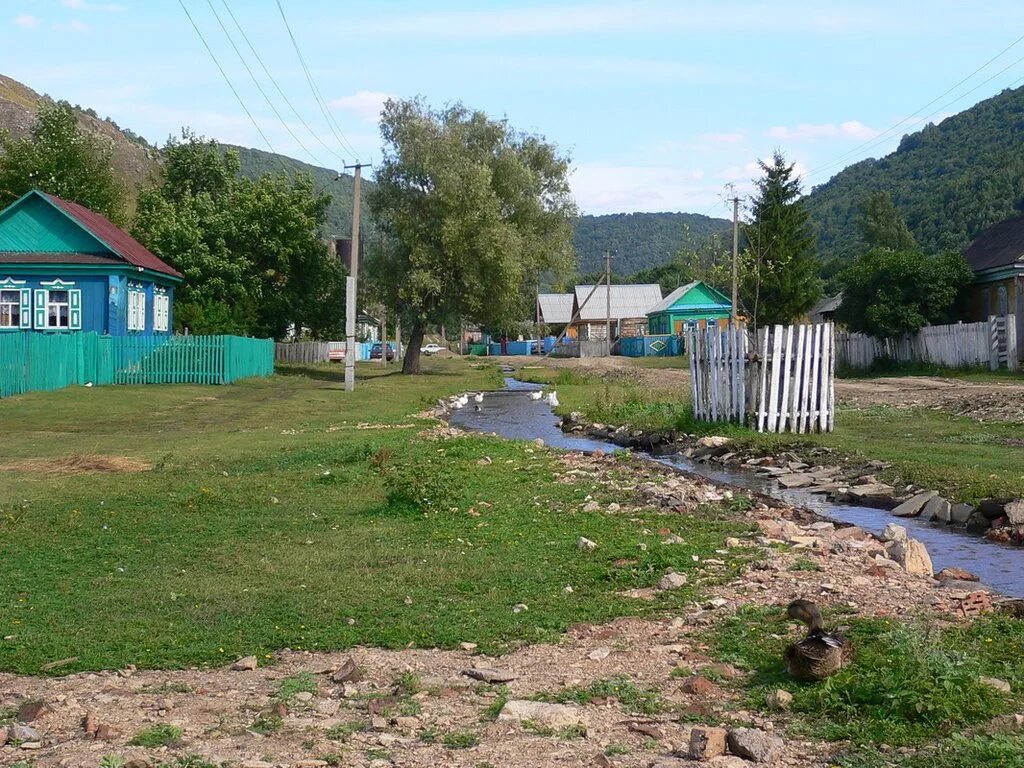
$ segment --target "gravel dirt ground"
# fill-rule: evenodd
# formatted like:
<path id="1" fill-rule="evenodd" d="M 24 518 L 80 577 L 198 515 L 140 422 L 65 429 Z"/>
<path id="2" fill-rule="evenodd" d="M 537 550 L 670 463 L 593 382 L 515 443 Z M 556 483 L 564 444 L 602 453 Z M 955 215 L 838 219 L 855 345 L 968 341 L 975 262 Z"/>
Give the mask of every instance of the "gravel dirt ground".
<path id="1" fill-rule="evenodd" d="M 0 766 L 22 761 L 38 767 L 96 768 L 107 755 L 119 756 L 132 768 L 165 765 L 184 768 L 207 764 L 186 761 L 193 754 L 217 766 L 308 768 L 326 765 L 424 768 L 428 766 L 528 766 L 539 768 L 562 766 L 751 766 L 734 755 L 696 764 L 685 757 L 694 718 L 706 722 L 747 721 L 770 734 L 784 734 L 787 714 L 768 716 L 744 711 L 741 692 L 717 683 L 699 693 L 685 691 L 677 666 L 698 672 L 711 662 L 707 629 L 744 604 L 784 606 L 795 597 L 810 597 L 828 605 L 844 604 L 861 616 L 912 614 L 956 598 L 956 593 L 928 578 L 876 564 L 882 544 L 858 529 L 839 531 L 798 511 L 761 505 L 740 514 L 756 526 L 755 532 L 728 545 L 754 550 L 759 562 L 739 578 L 706 591 L 707 599 L 680 612 L 655 619 L 620 619 L 607 624 L 574 626 L 558 644 L 527 646 L 498 659 L 477 655 L 469 644 L 459 650 L 383 650 L 361 647 L 338 653 L 280 652 L 251 669 L 119 670 L 48 678 L 0 674 L 0 709 L 30 711 L 28 726 L 37 733 L 20 732 L 24 743 L 0 746 Z M 640 689 L 655 690 L 668 706 L 659 714 L 637 715 L 614 698 L 590 700 L 576 711 L 585 728 L 568 732 L 493 718 L 503 695 L 519 700 L 623 676 Z M 728 497 L 727 490 L 653 466 L 637 472 L 638 490 L 623 493 L 621 514 L 642 518 L 647 527 L 657 527 L 657 515 L 694 514 L 700 502 Z M 763 766 L 828 766 L 835 746 L 787 738 Z M 562 482 L 607 477 L 615 459 L 565 454 Z M 168 746 L 132 746 L 129 742 L 140 732 L 161 724 L 182 730 Z M 496 668 L 508 676 L 507 694 L 464 673 L 479 667 Z M 282 698 L 281 681 L 305 673 L 303 691 Z M 338 671 L 350 657 L 361 672 L 356 680 L 339 681 Z M 720 566 L 712 558 L 693 572 L 712 576 Z M 818 562 L 821 571 L 790 567 L 798 559 Z M 629 596 L 645 600 L 650 589 Z"/>

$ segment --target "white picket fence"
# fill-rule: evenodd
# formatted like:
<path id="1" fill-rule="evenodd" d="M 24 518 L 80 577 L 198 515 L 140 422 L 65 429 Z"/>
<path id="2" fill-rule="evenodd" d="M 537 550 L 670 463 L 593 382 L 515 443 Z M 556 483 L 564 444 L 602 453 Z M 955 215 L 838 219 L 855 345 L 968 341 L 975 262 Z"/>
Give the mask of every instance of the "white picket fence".
<path id="1" fill-rule="evenodd" d="M 789 432 L 800 433 L 833 431 L 834 421 L 835 329 L 831 324 L 776 326 L 760 329 L 755 340 L 743 325 L 731 324 L 723 328 L 713 325 L 703 329 L 687 329 L 687 347 L 690 352 L 691 392 L 695 417 L 700 420 L 717 422 L 730 421 L 748 425 L 762 432 Z"/>
<path id="2" fill-rule="evenodd" d="M 836 333 L 836 351 L 838 364 L 853 369 L 868 369 L 878 360 L 885 359 L 901 363 L 926 363 L 953 368 L 987 366 L 994 370 L 1004 366 L 1010 370 L 1016 370 L 1018 366 L 1018 353 L 1015 318 L 1010 315 L 999 317 L 993 316 L 988 321 L 924 327 L 916 333 L 893 339 L 880 340 L 863 334 L 842 332 Z"/>

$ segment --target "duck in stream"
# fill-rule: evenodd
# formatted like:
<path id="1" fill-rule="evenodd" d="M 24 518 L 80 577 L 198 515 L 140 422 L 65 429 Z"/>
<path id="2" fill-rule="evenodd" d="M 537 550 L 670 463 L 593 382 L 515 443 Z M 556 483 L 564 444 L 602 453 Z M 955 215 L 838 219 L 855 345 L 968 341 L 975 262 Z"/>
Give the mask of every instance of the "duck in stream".
<path id="1" fill-rule="evenodd" d="M 784 653 L 785 668 L 793 678 L 803 681 L 819 681 L 836 673 L 852 659 L 853 647 L 850 641 L 840 636 L 825 631 L 821 614 L 815 603 L 801 598 L 791 602 L 787 609 L 787 615 L 806 624 L 809 632 L 805 638 L 787 647 Z"/>

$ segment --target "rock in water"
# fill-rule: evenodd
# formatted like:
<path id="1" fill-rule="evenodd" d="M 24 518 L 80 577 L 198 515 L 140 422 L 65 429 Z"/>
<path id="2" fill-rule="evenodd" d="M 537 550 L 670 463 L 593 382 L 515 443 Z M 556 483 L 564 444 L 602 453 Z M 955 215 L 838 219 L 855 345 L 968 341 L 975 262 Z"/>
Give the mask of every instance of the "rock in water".
<path id="1" fill-rule="evenodd" d="M 931 577 L 933 573 L 933 566 L 925 545 L 919 541 L 909 538 L 905 540 L 894 540 L 887 545 L 887 551 L 892 560 L 899 564 L 907 573 Z"/>
<path id="2" fill-rule="evenodd" d="M 893 509 L 891 513 L 895 516 L 902 517 L 911 517 L 919 514 L 926 503 L 936 496 L 938 492 L 932 491 L 926 491 L 918 494 L 903 502 Z"/>

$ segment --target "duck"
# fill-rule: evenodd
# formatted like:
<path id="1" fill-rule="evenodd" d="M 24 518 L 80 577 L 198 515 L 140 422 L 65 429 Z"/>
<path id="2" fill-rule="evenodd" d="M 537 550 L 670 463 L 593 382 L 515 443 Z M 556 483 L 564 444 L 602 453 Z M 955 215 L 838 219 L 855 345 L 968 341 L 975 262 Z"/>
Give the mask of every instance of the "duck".
<path id="1" fill-rule="evenodd" d="M 853 647 L 849 640 L 838 635 L 826 632 L 820 611 L 815 603 L 804 599 L 796 599 L 787 606 L 787 616 L 807 624 L 808 630 L 807 637 L 788 646 L 783 654 L 786 671 L 795 679 L 807 682 L 814 682 L 822 680 L 836 673 L 852 659 Z"/>
<path id="2" fill-rule="evenodd" d="M 478 392 L 473 398 L 475 403 L 479 404 L 483 402 L 484 398 L 484 393 L 482 392 Z"/>
<path id="3" fill-rule="evenodd" d="M 474 410 L 477 412 L 482 412 L 482 405 L 478 403 L 474 405 Z"/>
<path id="4" fill-rule="evenodd" d="M 458 399 L 460 406 L 464 406 L 468 404 L 469 398 L 467 394 L 462 394 Z"/>
<path id="5" fill-rule="evenodd" d="M 547 396 L 548 403 L 552 407 L 558 407 L 559 403 L 556 391 L 551 391 Z"/>
<path id="6" fill-rule="evenodd" d="M 461 400 L 462 399 L 456 399 L 452 404 L 452 408 L 458 410 L 456 409 L 461 409 L 465 406 L 464 405 Z"/>
<path id="7" fill-rule="evenodd" d="M 543 392 L 539 390 L 528 393 L 530 398 L 530 399 L 534 401 L 539 401 L 543 396 Z"/>

